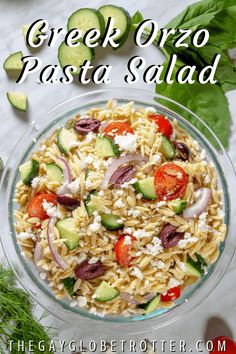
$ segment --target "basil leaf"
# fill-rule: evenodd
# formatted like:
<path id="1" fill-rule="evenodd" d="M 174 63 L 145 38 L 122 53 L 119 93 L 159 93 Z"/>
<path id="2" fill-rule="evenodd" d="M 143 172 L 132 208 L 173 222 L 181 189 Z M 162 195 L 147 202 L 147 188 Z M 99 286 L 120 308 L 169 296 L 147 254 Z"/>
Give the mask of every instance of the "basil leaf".
<path id="1" fill-rule="evenodd" d="M 220 140 L 225 147 L 228 147 L 230 129 L 231 119 L 227 100 L 222 89 L 219 85 L 205 84 L 201 84 L 197 81 L 193 84 L 181 84 L 176 81 L 176 74 L 179 68 L 184 66 L 185 64 L 179 60 L 178 60 L 175 67 L 173 80 L 173 84 L 166 84 L 164 81 L 162 84 L 156 85 L 156 92 L 173 100 L 178 102 L 192 111 L 197 115 L 210 127 Z M 215 141 L 209 133 L 207 129 L 204 128 L 202 124 L 193 119 L 189 113 L 187 113 L 183 116 L 199 129 L 217 149 L 218 147 Z M 168 64 L 169 60 L 167 60 L 164 65 L 163 77 L 168 68 Z M 165 105 L 176 111 L 176 107 L 165 101 Z"/>
<path id="2" fill-rule="evenodd" d="M 132 16 L 131 21 L 131 30 L 134 31 L 135 31 L 139 24 L 144 20 L 143 16 L 140 11 L 138 11 Z"/>

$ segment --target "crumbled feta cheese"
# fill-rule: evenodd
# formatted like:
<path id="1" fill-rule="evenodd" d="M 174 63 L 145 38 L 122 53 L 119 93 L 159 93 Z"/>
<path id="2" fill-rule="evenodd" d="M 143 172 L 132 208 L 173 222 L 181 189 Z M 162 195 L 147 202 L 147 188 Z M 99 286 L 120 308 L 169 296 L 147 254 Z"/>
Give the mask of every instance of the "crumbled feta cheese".
<path id="1" fill-rule="evenodd" d="M 147 113 L 155 113 L 156 111 L 157 110 L 153 107 L 146 107 L 145 110 Z"/>
<path id="2" fill-rule="evenodd" d="M 137 137 L 133 134 L 129 134 L 125 135 L 119 135 L 115 136 L 115 140 L 114 138 L 115 143 L 119 146 L 120 150 L 123 151 L 133 152 L 135 151 L 137 147 L 137 142 L 136 144 Z"/>
<path id="3" fill-rule="evenodd" d="M 178 286 L 179 284 L 180 286 L 180 283 L 177 279 L 173 278 L 171 278 L 168 283 L 168 288 L 171 289 Z"/>
<path id="4" fill-rule="evenodd" d="M 187 270 L 187 268 L 184 262 L 179 262 L 179 264 L 178 264 L 180 269 L 184 272 L 188 271 Z"/>
<path id="5" fill-rule="evenodd" d="M 126 235 L 124 238 L 124 244 L 127 245 L 131 245 L 132 244 L 132 240 L 130 236 Z"/>
<path id="6" fill-rule="evenodd" d="M 142 251 L 137 251 L 139 252 L 136 252 L 135 256 L 138 257 L 140 257 L 142 255 Z"/>
<path id="7" fill-rule="evenodd" d="M 102 216 L 98 215 L 94 217 L 94 219 L 93 223 L 89 225 L 89 229 L 93 232 L 96 232 L 100 230 L 101 226 L 101 217 Z"/>
<path id="8" fill-rule="evenodd" d="M 161 162 L 161 155 L 159 154 L 155 154 L 157 155 L 153 155 L 152 159 L 152 163 L 157 164 L 155 165 L 159 165 Z"/>
<path id="9" fill-rule="evenodd" d="M 85 157 L 84 161 L 86 162 L 84 163 L 91 164 L 92 163 L 94 159 L 93 156 L 89 155 L 86 157 Z"/>
<path id="10" fill-rule="evenodd" d="M 121 198 L 119 198 L 114 204 L 114 206 L 118 208 L 122 208 L 125 207 L 125 204 Z"/>
<path id="11" fill-rule="evenodd" d="M 69 150 L 75 147 L 78 147 L 80 144 L 81 143 L 76 140 L 72 141 L 71 141 L 68 146 Z"/>
<path id="12" fill-rule="evenodd" d="M 199 240 L 198 239 L 197 237 L 189 237 L 189 238 L 181 240 L 178 243 L 178 247 L 182 249 L 183 248 L 184 248 L 190 243 L 195 243 Z"/>
<path id="13" fill-rule="evenodd" d="M 47 274 L 45 273 L 40 273 L 40 277 L 43 281 L 44 280 L 47 278 Z"/>
<path id="14" fill-rule="evenodd" d="M 90 132 L 86 135 L 85 140 L 86 142 L 90 142 L 94 139 L 96 135 L 92 132 Z"/>
<path id="15" fill-rule="evenodd" d="M 43 208 L 46 212 L 49 217 L 57 218 L 58 214 L 57 213 L 57 208 L 53 203 L 49 203 L 45 200 L 44 199 L 42 204 Z"/>
<path id="16" fill-rule="evenodd" d="M 62 284 L 60 284 L 57 286 L 58 290 L 62 290 L 64 287 L 64 285 Z"/>
<path id="17" fill-rule="evenodd" d="M 161 270 L 165 268 L 165 263 L 163 261 L 159 260 L 156 262 L 156 264 L 157 268 Z"/>
<path id="18" fill-rule="evenodd" d="M 35 235 L 29 232 L 22 232 L 18 234 L 17 237 L 18 238 L 23 240 L 24 239 L 31 239 L 35 238 Z"/>
<path id="19" fill-rule="evenodd" d="M 78 296 L 77 298 L 77 302 L 80 307 L 83 307 L 87 305 L 87 301 L 86 297 L 82 296 Z"/>
<path id="20" fill-rule="evenodd" d="M 143 279 L 143 274 L 141 270 L 139 268 L 135 266 L 135 268 L 134 266 L 132 272 L 131 270 L 131 275 L 135 276 L 136 277 L 141 280 Z"/>
<path id="21" fill-rule="evenodd" d="M 141 213 L 141 211 L 139 210 L 134 209 L 130 209 L 129 211 L 128 209 L 128 216 L 138 217 Z"/>
<path id="22" fill-rule="evenodd" d="M 166 205 L 166 201 L 161 201 L 157 203 L 156 204 L 157 209 L 158 208 L 162 206 L 165 206 Z"/>
<path id="23" fill-rule="evenodd" d="M 57 193 L 62 195 L 65 194 L 73 194 L 73 195 L 77 194 L 79 190 L 80 182 L 79 178 L 76 178 L 75 180 L 70 183 L 66 182 L 61 186 L 59 188 L 57 191 Z"/>
<path id="24" fill-rule="evenodd" d="M 208 230 L 208 226 L 206 222 L 207 213 L 206 212 L 202 213 L 199 217 L 198 226 L 198 230 L 202 232 L 207 232 Z"/>
<path id="25" fill-rule="evenodd" d="M 122 190 L 113 190 L 113 195 L 114 193 L 115 198 L 119 198 L 118 197 L 123 195 L 124 193 L 124 191 Z"/>
<path id="26" fill-rule="evenodd" d="M 211 177 L 208 175 L 207 174 L 204 178 L 204 182 L 205 184 L 209 184 L 211 181 Z"/>
<path id="27" fill-rule="evenodd" d="M 181 179 L 183 175 L 182 174 L 180 171 L 177 173 L 177 179 Z"/>
<path id="28" fill-rule="evenodd" d="M 134 178 L 129 181 L 122 184 L 121 187 L 122 188 L 126 189 L 130 187 L 130 185 L 131 185 L 138 181 L 138 179 L 136 178 Z"/>
<path id="29" fill-rule="evenodd" d="M 31 182 L 31 187 L 34 189 L 38 188 L 38 187 L 40 184 L 41 178 L 39 177 L 35 177 Z"/>
<path id="30" fill-rule="evenodd" d="M 90 258 L 91 259 L 87 262 L 90 264 L 94 264 L 100 259 L 97 257 L 94 257 Z"/>
<path id="31" fill-rule="evenodd" d="M 103 190 L 100 190 L 98 193 L 99 196 L 103 197 L 105 194 Z"/>
<path id="32" fill-rule="evenodd" d="M 225 216 L 225 212 L 223 210 L 218 208 L 217 210 L 217 214 L 220 218 L 224 219 Z"/>
<path id="33" fill-rule="evenodd" d="M 148 235 L 146 231 L 142 229 L 140 229 L 133 232 L 134 237 L 138 238 L 138 239 L 143 237 L 147 237 Z"/>
<path id="34" fill-rule="evenodd" d="M 143 248 L 143 252 L 147 254 L 151 254 L 151 255 L 155 256 L 162 252 L 163 250 L 163 248 L 161 244 L 161 240 L 157 237 L 153 237 L 152 242 L 152 243 L 146 245 L 146 248 Z"/>
<path id="35" fill-rule="evenodd" d="M 105 169 L 106 168 L 107 169 L 111 164 L 114 160 L 115 159 L 111 157 L 109 158 L 108 159 L 103 161 L 103 165 Z"/>
<path id="36" fill-rule="evenodd" d="M 47 147 L 45 146 L 47 145 L 43 144 L 40 149 L 41 152 L 45 151 Z"/>
<path id="37" fill-rule="evenodd" d="M 142 193 L 138 193 L 136 196 L 137 199 L 140 200 L 144 197 L 143 196 Z"/>
<path id="38" fill-rule="evenodd" d="M 101 166 L 102 160 L 98 160 L 92 163 L 93 167 L 97 170 L 99 170 Z"/>
<path id="39" fill-rule="evenodd" d="M 130 227 L 127 227 L 123 229 L 123 233 L 132 234 L 133 234 L 134 230 Z"/>

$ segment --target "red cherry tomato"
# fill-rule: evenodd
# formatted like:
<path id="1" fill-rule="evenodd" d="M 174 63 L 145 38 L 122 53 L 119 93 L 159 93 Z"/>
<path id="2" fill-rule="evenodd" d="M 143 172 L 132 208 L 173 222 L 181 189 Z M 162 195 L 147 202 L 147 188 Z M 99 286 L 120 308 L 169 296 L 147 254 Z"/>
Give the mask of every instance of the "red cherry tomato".
<path id="1" fill-rule="evenodd" d="M 55 206 L 57 203 L 56 201 L 57 195 L 52 193 L 41 192 L 34 195 L 34 196 L 29 203 L 28 212 L 29 217 L 34 217 L 38 218 L 43 221 L 44 220 L 48 218 L 48 216 L 46 212 L 43 207 L 43 202 L 44 200 L 48 202 L 49 203 L 53 203 Z"/>
<path id="2" fill-rule="evenodd" d="M 116 257 L 116 259 L 121 266 L 124 267 L 128 267 L 130 266 L 130 262 L 132 259 L 132 258 L 129 253 L 132 248 L 132 244 L 136 239 L 134 236 L 127 234 L 123 235 L 121 235 L 115 245 L 114 250 Z M 125 236 L 129 236 L 131 239 L 131 244 L 126 244 L 125 240 Z"/>
<path id="3" fill-rule="evenodd" d="M 235 354 L 236 352 L 236 344 L 233 339 L 223 336 L 218 336 L 220 337 L 216 337 L 213 341 L 214 347 L 213 351 L 209 352 L 212 354 L 224 353 L 229 354 Z M 225 350 L 224 347 L 224 342 L 225 344 Z"/>
<path id="4" fill-rule="evenodd" d="M 168 290 L 166 294 L 166 295 L 161 294 L 161 300 L 162 302 L 166 302 L 175 300 L 180 297 L 181 293 L 181 289 L 180 285 L 178 286 Z"/>
<path id="5" fill-rule="evenodd" d="M 105 128 L 103 132 L 104 134 L 105 135 L 111 138 L 113 138 L 117 135 L 121 135 L 134 134 L 134 130 L 133 129 L 128 123 L 122 122 L 112 122 Z"/>
<path id="6" fill-rule="evenodd" d="M 158 127 L 158 131 L 159 131 L 164 135 L 165 135 L 167 139 L 171 139 L 170 138 L 173 132 L 173 127 L 172 125 L 166 117 L 162 115 L 152 114 L 149 117 L 149 119 L 154 120 L 156 124 Z"/>
<path id="7" fill-rule="evenodd" d="M 176 199 L 182 196 L 185 192 L 187 185 L 188 177 L 185 171 L 179 166 L 173 163 L 168 163 L 156 169 L 154 177 L 154 181 L 156 193 L 159 200 L 171 200 Z"/>

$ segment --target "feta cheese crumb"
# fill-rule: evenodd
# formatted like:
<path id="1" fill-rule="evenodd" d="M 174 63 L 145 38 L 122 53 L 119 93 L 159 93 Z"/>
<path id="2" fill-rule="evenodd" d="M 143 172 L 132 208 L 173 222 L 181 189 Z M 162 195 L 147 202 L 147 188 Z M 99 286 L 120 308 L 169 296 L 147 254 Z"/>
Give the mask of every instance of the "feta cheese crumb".
<path id="1" fill-rule="evenodd" d="M 47 274 L 45 273 L 40 273 L 40 277 L 43 281 L 44 280 L 47 278 Z"/>
<path id="2" fill-rule="evenodd" d="M 147 113 L 155 113 L 156 111 L 156 109 L 155 108 L 150 106 L 151 107 L 146 107 L 145 110 Z"/>
<path id="3" fill-rule="evenodd" d="M 95 134 L 92 132 L 90 132 L 86 135 L 85 140 L 87 142 L 93 142 L 91 141 L 95 138 Z"/>
<path id="4" fill-rule="evenodd" d="M 207 174 L 204 178 L 204 182 L 205 184 L 209 184 L 211 181 L 211 177 L 208 175 Z"/>
<path id="5" fill-rule="evenodd" d="M 96 232 L 100 230 L 101 226 L 101 217 L 102 216 L 98 215 L 96 216 L 95 217 L 93 223 L 89 225 L 89 229 L 93 232 Z"/>
<path id="6" fill-rule="evenodd" d="M 36 236 L 35 235 L 29 232 L 20 232 L 17 236 L 17 238 L 22 239 L 22 240 L 25 239 L 32 239 Z"/>
<path id="7" fill-rule="evenodd" d="M 125 135 L 119 135 L 115 136 L 115 140 L 114 138 L 115 143 L 119 146 L 120 150 L 124 151 L 133 152 L 136 150 L 137 146 L 137 137 L 133 134 L 129 134 Z"/>
<path id="8" fill-rule="evenodd" d="M 114 204 L 114 206 L 118 208 L 122 208 L 125 207 L 125 203 L 123 202 L 121 198 L 119 198 Z"/>
<path id="9" fill-rule="evenodd" d="M 45 200 L 44 199 L 42 204 L 43 208 L 46 212 L 49 217 L 57 218 L 58 214 L 57 216 L 57 208 L 53 203 L 49 203 Z"/>
<path id="10" fill-rule="evenodd" d="M 178 286 L 179 284 L 180 286 L 180 283 L 177 279 L 173 278 L 171 278 L 168 283 L 168 288 L 171 289 Z"/>
<path id="11" fill-rule="evenodd" d="M 187 270 L 186 266 L 184 262 L 179 262 L 179 264 L 178 264 L 180 269 L 184 272 L 188 271 Z"/>
<path id="12" fill-rule="evenodd" d="M 134 237 L 138 238 L 138 239 L 143 237 L 147 237 L 148 235 L 146 231 L 142 229 L 140 229 L 133 232 Z"/>
<path id="13" fill-rule="evenodd" d="M 130 227 L 127 227 L 123 229 L 123 233 L 133 234 L 134 230 Z"/>
<path id="14" fill-rule="evenodd" d="M 199 217 L 198 226 L 198 230 L 202 232 L 207 232 L 208 230 L 208 226 L 206 222 L 207 213 L 206 212 L 202 213 Z"/>
<path id="15" fill-rule="evenodd" d="M 152 243 L 146 245 L 146 250 L 144 247 L 143 251 L 144 253 L 153 255 L 154 256 L 155 256 L 163 251 L 163 248 L 161 244 L 161 240 L 157 237 L 153 237 L 152 242 Z"/>
<path id="16" fill-rule="evenodd" d="M 31 182 L 31 187 L 34 189 L 38 188 L 38 187 L 40 184 L 41 178 L 39 177 L 35 177 Z"/>
<path id="17" fill-rule="evenodd" d="M 155 165 L 159 165 L 161 162 L 161 155 L 159 154 L 155 154 L 157 155 L 153 155 L 152 159 L 152 163 L 157 164 Z"/>
<path id="18" fill-rule="evenodd" d="M 163 261 L 159 260 L 158 260 L 156 264 L 157 268 L 161 270 L 165 268 L 165 263 Z"/>
<path id="19" fill-rule="evenodd" d="M 87 262 L 90 264 L 94 264 L 100 259 L 97 257 L 93 257 Z"/>
<path id="20" fill-rule="evenodd" d="M 135 266 L 131 272 L 131 276 L 132 275 L 136 277 L 141 280 L 143 279 L 143 274 L 141 270 L 137 267 Z"/>
<path id="21" fill-rule="evenodd" d="M 128 216 L 138 217 L 141 213 L 141 211 L 139 210 L 134 209 L 130 209 L 129 211 L 128 209 Z"/>
<path id="22" fill-rule="evenodd" d="M 131 185 L 138 181 L 138 179 L 136 178 L 131 179 L 130 181 L 126 182 L 121 185 L 121 188 L 128 189 L 130 186 Z"/>
<path id="23" fill-rule="evenodd" d="M 132 240 L 130 236 L 126 235 L 124 239 L 124 244 L 127 245 L 131 245 L 132 244 Z"/>
<path id="24" fill-rule="evenodd" d="M 87 305 L 87 301 L 86 297 L 82 296 L 78 296 L 77 299 L 78 305 L 81 307 L 83 307 Z"/>

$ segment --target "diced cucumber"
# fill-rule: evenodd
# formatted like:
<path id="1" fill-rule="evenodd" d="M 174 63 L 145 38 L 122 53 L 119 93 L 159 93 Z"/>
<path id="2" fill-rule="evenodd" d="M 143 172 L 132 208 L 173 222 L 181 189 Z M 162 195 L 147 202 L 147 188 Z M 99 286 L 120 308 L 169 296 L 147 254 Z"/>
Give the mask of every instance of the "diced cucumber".
<path id="1" fill-rule="evenodd" d="M 75 249 L 79 244 L 80 235 L 79 234 L 76 228 L 75 221 L 75 219 L 73 218 L 64 218 L 66 219 L 59 220 L 56 224 L 56 226 L 60 234 L 60 236 L 62 239 L 66 239 L 66 241 L 64 241 L 65 245 L 71 250 Z"/>
<path id="2" fill-rule="evenodd" d="M 160 302 L 160 295 L 158 295 L 156 296 L 144 305 L 143 307 L 145 310 L 145 314 L 148 314 L 156 310 L 157 309 Z"/>
<path id="3" fill-rule="evenodd" d="M 63 283 L 64 287 L 70 296 L 72 296 L 74 293 L 74 285 L 76 281 L 74 278 L 66 277 L 68 278 L 63 279 Z"/>
<path id="4" fill-rule="evenodd" d="M 167 160 L 169 160 L 175 157 L 175 149 L 172 143 L 163 135 L 162 136 L 162 143 L 160 148 L 160 152 L 164 155 Z"/>
<path id="5" fill-rule="evenodd" d="M 149 177 L 145 179 L 135 182 L 133 185 L 137 193 L 141 193 L 145 199 L 155 200 L 157 198 L 155 190 L 154 181 L 154 177 Z"/>
<path id="6" fill-rule="evenodd" d="M 15 108 L 21 111 L 27 111 L 28 102 L 27 97 L 24 93 L 20 92 L 7 92 L 7 97 L 10 104 Z"/>
<path id="7" fill-rule="evenodd" d="M 59 183 L 63 182 L 64 178 L 62 169 L 56 164 L 52 163 L 47 163 L 46 166 L 46 170 L 47 176 L 49 180 L 49 181 L 53 182 L 57 182 Z"/>
<path id="8" fill-rule="evenodd" d="M 98 194 L 98 192 L 96 191 L 92 191 L 88 196 L 86 201 L 85 202 L 85 207 L 89 216 L 92 216 L 93 212 L 96 210 L 96 206 L 94 206 L 92 200 L 91 201 L 92 197 L 93 196 L 97 196 Z"/>
<path id="9" fill-rule="evenodd" d="M 172 202 L 173 209 L 176 215 L 182 214 L 184 209 L 185 209 L 187 205 L 187 201 L 183 200 L 177 200 Z"/>
<path id="10" fill-rule="evenodd" d="M 29 161 L 28 161 L 20 166 L 19 169 L 19 170 L 23 184 L 30 185 L 32 180 L 38 175 L 39 171 L 39 163 L 37 160 L 33 159 Z"/>
<path id="11" fill-rule="evenodd" d="M 5 61 L 3 65 L 4 70 L 8 71 L 9 72 L 20 72 L 23 68 L 23 63 L 21 59 L 22 59 L 23 55 L 21 51 L 14 53 L 8 57 Z"/>
<path id="12" fill-rule="evenodd" d="M 122 218 L 120 216 L 112 214 L 102 214 L 101 217 L 101 224 L 108 230 L 117 230 L 124 227 L 123 223 L 117 222 Z"/>
<path id="13" fill-rule="evenodd" d="M 120 154 L 119 148 L 118 148 L 116 144 L 114 144 L 112 140 L 109 138 L 105 136 L 98 136 L 100 135 L 96 136 L 96 147 L 97 153 L 99 157 L 106 157 L 119 156 Z"/>
<path id="14" fill-rule="evenodd" d="M 58 49 L 58 59 L 60 64 L 63 69 L 65 66 L 72 65 L 76 67 L 76 70 L 72 72 L 71 71 L 72 75 L 77 75 L 79 74 L 81 69 L 81 65 L 83 65 L 84 61 L 87 60 L 91 62 L 94 56 L 94 51 L 93 49 L 86 46 L 81 42 L 77 42 L 80 44 L 76 47 L 71 47 L 67 46 L 65 42 L 62 42 Z"/>
<path id="15" fill-rule="evenodd" d="M 37 36 L 43 32 L 40 31 L 40 27 L 42 26 L 38 26 L 38 27 L 35 31 L 33 35 L 33 39 L 32 40 L 34 44 L 37 44 L 38 42 L 38 38 Z M 30 25 L 25 25 L 22 27 L 22 31 L 24 36 L 25 43 L 27 44 L 26 39 L 27 33 L 30 27 Z"/>
<path id="16" fill-rule="evenodd" d="M 130 31 L 131 19 L 129 14 L 124 8 L 113 5 L 105 5 L 101 7 L 100 6 L 99 11 L 103 16 L 105 23 L 105 27 L 107 24 L 109 16 L 110 18 L 111 16 L 114 20 L 114 28 L 120 29 L 120 33 L 118 37 L 117 35 L 116 41 L 119 45 L 119 47 L 118 48 L 122 46 L 125 42 L 128 36 Z"/>
<path id="17" fill-rule="evenodd" d="M 77 140 L 77 138 L 75 134 L 65 128 L 61 128 L 58 132 L 57 137 L 57 144 L 59 149 L 63 154 L 67 155 L 71 149 L 72 147 L 71 143 Z"/>
<path id="18" fill-rule="evenodd" d="M 207 264 L 204 259 L 205 258 L 201 257 L 198 253 L 195 253 L 196 261 L 188 255 L 187 254 L 187 259 L 185 263 L 187 269 L 187 273 L 194 276 L 199 277 L 203 276 L 205 274 L 204 267 L 208 265 Z"/>
<path id="19" fill-rule="evenodd" d="M 95 9 L 85 8 L 83 8 L 78 10 L 71 15 L 68 20 L 67 26 L 68 30 L 69 31 L 75 28 L 79 29 L 82 33 L 82 38 L 83 38 L 86 32 L 91 29 L 96 29 L 100 31 L 100 39 L 103 35 L 105 30 L 105 23 L 103 17 L 100 13 L 100 12 Z"/>
<path id="20" fill-rule="evenodd" d="M 102 281 L 100 285 L 98 287 L 95 292 L 95 300 L 103 302 L 110 301 L 119 295 L 119 291 L 118 290 L 114 288 L 105 281 Z"/>

